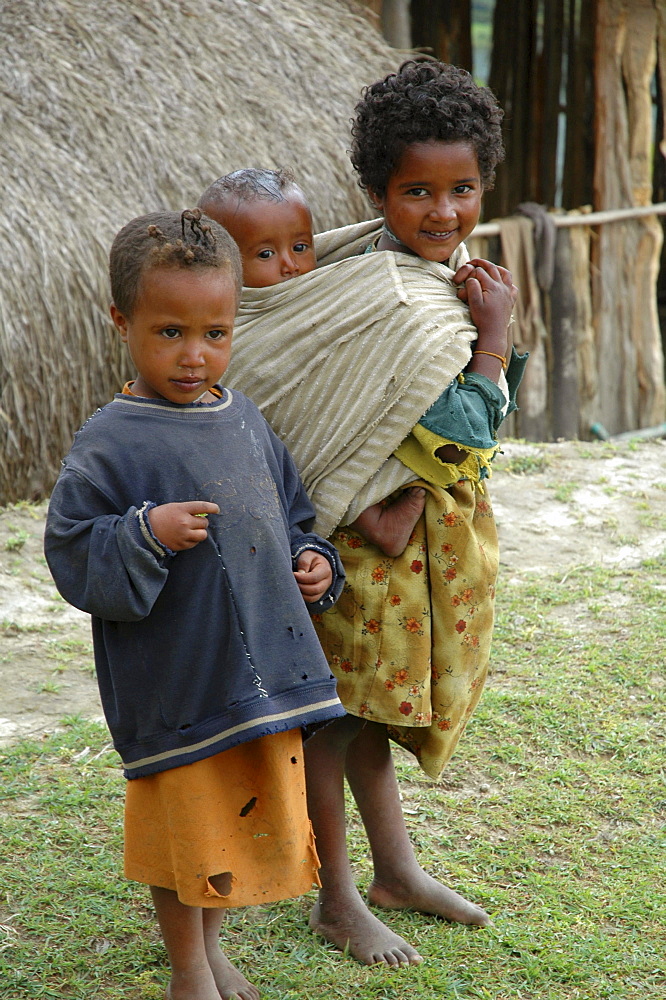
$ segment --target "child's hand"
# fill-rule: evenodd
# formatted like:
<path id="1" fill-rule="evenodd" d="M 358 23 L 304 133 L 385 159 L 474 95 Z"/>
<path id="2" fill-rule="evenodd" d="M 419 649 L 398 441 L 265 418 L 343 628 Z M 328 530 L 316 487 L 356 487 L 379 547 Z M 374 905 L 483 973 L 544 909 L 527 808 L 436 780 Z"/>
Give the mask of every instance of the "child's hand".
<path id="1" fill-rule="evenodd" d="M 472 320 L 479 331 L 480 340 L 487 336 L 493 339 L 496 347 L 501 347 L 510 320 L 512 309 L 518 294 L 518 290 L 512 281 L 512 275 L 508 270 L 484 259 L 474 259 L 458 269 L 453 279 L 454 283 L 459 286 L 457 296 L 469 305 Z M 506 347 L 498 352 L 505 354 Z"/>
<path id="2" fill-rule="evenodd" d="M 207 521 L 205 515 L 219 513 L 219 505 L 202 501 L 187 501 L 189 502 L 170 503 L 154 507 L 148 511 L 147 515 L 152 530 L 157 539 L 165 546 L 174 551 L 180 551 L 194 547 L 207 537 Z"/>
<path id="3" fill-rule="evenodd" d="M 299 555 L 297 562 L 297 569 L 294 574 L 297 583 L 305 601 L 309 603 L 313 603 L 322 598 L 332 584 L 332 571 L 331 566 L 327 558 L 321 554 L 312 550 L 306 550 Z"/>

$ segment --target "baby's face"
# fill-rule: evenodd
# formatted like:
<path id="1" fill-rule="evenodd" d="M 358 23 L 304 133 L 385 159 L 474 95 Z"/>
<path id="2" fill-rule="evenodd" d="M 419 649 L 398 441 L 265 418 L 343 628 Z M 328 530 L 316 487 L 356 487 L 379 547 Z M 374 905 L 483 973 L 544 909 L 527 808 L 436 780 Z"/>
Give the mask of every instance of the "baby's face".
<path id="1" fill-rule="evenodd" d="M 316 263 L 313 241 L 311 212 L 299 191 L 290 191 L 282 202 L 265 199 L 257 199 L 239 202 L 235 208 L 228 204 L 217 214 L 208 212 L 227 229 L 238 245 L 243 261 L 243 284 L 248 287 L 267 287 L 314 270 Z"/>

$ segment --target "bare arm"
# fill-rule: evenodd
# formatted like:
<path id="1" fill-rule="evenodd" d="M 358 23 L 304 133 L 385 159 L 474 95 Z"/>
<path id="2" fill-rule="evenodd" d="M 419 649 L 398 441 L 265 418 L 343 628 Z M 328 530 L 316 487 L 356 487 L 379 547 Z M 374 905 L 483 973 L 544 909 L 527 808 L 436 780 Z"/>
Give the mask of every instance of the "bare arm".
<path id="1" fill-rule="evenodd" d="M 491 262 L 476 258 L 461 267 L 456 273 L 452 281 L 459 286 L 458 297 L 468 304 L 472 320 L 478 331 L 478 338 L 473 348 L 473 356 L 465 370 L 485 375 L 497 384 L 503 366 L 502 359 L 506 362 L 508 347 L 508 327 L 512 310 L 519 291 L 513 284 L 511 272 Z"/>
<path id="2" fill-rule="evenodd" d="M 452 280 L 459 286 L 458 297 L 469 305 L 471 317 L 478 330 L 478 337 L 473 349 L 472 357 L 465 370 L 483 375 L 497 383 L 506 361 L 508 350 L 508 326 L 518 290 L 512 281 L 512 275 L 508 270 L 483 259 L 475 258 L 460 268 Z M 468 453 L 452 444 L 443 446 L 435 452 L 442 462 L 460 464 Z"/>

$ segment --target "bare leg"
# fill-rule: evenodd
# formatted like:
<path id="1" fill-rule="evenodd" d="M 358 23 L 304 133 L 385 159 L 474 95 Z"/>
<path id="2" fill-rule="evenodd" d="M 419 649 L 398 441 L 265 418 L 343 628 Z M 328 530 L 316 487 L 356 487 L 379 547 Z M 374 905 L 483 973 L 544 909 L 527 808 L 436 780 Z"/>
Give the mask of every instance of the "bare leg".
<path id="1" fill-rule="evenodd" d="M 373 905 L 393 909 L 411 909 L 440 916 L 450 921 L 485 926 L 491 921 L 485 911 L 428 875 L 418 864 L 405 826 L 386 726 L 368 722 L 351 745 L 347 758 L 347 777 L 363 820 L 371 848 L 375 875 L 368 892 L 368 900 Z"/>
<path id="2" fill-rule="evenodd" d="M 204 942 L 208 961 L 220 996 L 225 1000 L 238 997 L 238 1000 L 259 1000 L 260 995 L 258 990 L 233 966 L 220 947 L 219 936 L 220 928 L 226 913 L 224 909 L 211 909 L 202 910 Z"/>
<path id="3" fill-rule="evenodd" d="M 178 899 L 176 892 L 159 887 L 151 886 L 152 897 L 171 967 L 172 975 L 167 991 L 167 1000 L 220 1000 L 220 996 L 228 1000 L 236 994 L 242 1000 L 257 1000 L 259 994 L 231 964 L 224 955 L 222 963 L 215 959 L 216 969 L 211 966 L 208 953 L 214 926 L 216 940 L 224 912 L 183 905 Z M 217 975 L 221 975 L 222 986 L 218 985 Z"/>
<path id="4" fill-rule="evenodd" d="M 346 844 L 344 785 L 345 760 L 349 744 L 364 724 L 362 720 L 348 716 L 330 724 L 311 737 L 305 744 L 305 758 L 308 808 L 317 839 L 316 844 L 321 863 L 320 875 L 322 883 L 319 899 L 310 916 L 310 927 L 342 950 L 347 949 L 354 958 L 368 965 L 383 963 L 393 966 L 419 963 L 422 957 L 400 937 L 392 932 L 368 910 L 356 887 L 350 865 Z"/>
<path id="5" fill-rule="evenodd" d="M 172 977 L 167 990 L 168 1000 L 219 1000 L 219 995 L 207 957 L 204 941 L 201 908 L 185 906 L 178 899 L 176 892 L 151 885 L 153 901 L 171 967 Z"/>

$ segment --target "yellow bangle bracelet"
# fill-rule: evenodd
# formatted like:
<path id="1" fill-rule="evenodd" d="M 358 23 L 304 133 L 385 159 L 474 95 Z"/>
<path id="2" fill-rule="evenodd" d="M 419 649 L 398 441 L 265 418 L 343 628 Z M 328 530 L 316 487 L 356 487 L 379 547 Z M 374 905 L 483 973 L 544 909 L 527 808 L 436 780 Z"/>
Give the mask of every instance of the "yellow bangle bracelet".
<path id="1" fill-rule="evenodd" d="M 506 357 L 500 355 L 495 353 L 482 350 L 475 350 L 472 354 L 482 354 L 493 357 L 500 360 L 503 370 L 507 370 L 507 361 Z"/>

